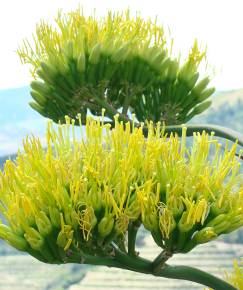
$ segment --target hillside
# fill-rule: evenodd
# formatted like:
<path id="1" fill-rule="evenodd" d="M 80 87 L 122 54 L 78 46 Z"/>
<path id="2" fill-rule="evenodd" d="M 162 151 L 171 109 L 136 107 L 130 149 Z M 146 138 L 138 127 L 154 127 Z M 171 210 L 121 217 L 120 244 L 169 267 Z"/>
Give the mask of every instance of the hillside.
<path id="1" fill-rule="evenodd" d="M 240 132 L 243 133 L 243 89 L 239 90 L 222 92 L 217 93 L 213 98 L 213 103 L 210 109 L 203 113 L 203 114 L 196 117 L 192 120 L 192 123 L 198 123 L 203 122 L 201 123 L 215 124 L 227 127 Z"/>

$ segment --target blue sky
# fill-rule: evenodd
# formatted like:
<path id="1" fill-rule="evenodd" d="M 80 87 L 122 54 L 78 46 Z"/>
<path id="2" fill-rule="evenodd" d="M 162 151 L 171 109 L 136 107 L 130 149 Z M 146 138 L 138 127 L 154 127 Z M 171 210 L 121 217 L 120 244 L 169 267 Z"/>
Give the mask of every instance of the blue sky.
<path id="1" fill-rule="evenodd" d="M 31 98 L 29 94 L 29 87 L 23 87 L 23 88 L 11 90 L 0 90 L 0 105 L 1 103 L 0 112 L 0 156 L 8 154 L 15 153 L 22 145 L 22 140 L 28 134 L 34 133 L 44 139 L 46 123 L 46 119 L 39 115 L 39 114 L 29 107 L 28 103 Z"/>

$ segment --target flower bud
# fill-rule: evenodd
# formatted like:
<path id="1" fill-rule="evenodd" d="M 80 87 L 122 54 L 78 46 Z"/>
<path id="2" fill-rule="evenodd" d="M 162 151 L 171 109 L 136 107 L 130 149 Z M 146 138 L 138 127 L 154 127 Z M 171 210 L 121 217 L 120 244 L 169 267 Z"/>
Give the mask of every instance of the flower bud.
<path id="1" fill-rule="evenodd" d="M 55 207 L 49 207 L 49 213 L 51 222 L 54 227 L 59 228 L 60 228 L 60 214 L 59 210 Z"/>
<path id="2" fill-rule="evenodd" d="M 178 227 L 180 231 L 181 232 L 186 233 L 184 232 L 188 232 L 193 228 L 193 224 L 191 223 L 187 223 L 187 212 L 183 212 L 182 216 L 181 217 L 181 218 L 178 223 Z"/>
<path id="3" fill-rule="evenodd" d="M 7 226 L 3 224 L 0 224 L 0 238 L 2 238 L 7 241 L 10 245 L 16 248 L 21 251 L 26 251 L 28 247 L 28 245 L 26 241 L 23 237 L 19 236 L 12 232 L 12 230 Z"/>
<path id="4" fill-rule="evenodd" d="M 44 244 L 44 239 L 38 231 L 31 227 L 28 227 L 25 231 L 25 232 L 24 236 L 27 241 L 34 250 L 41 250 Z"/>
<path id="5" fill-rule="evenodd" d="M 103 238 L 109 235 L 111 232 L 113 228 L 114 224 L 114 219 L 112 215 L 106 215 L 108 216 L 104 216 L 101 220 L 98 225 L 98 231 L 101 237 Z"/>
<path id="6" fill-rule="evenodd" d="M 73 234 L 74 232 L 71 227 L 72 226 L 66 225 L 65 225 L 63 230 L 60 231 L 57 238 L 57 245 L 62 248 L 66 251 L 70 246 L 72 242 L 73 238 Z"/>
<path id="7" fill-rule="evenodd" d="M 91 50 L 89 57 L 89 62 L 92 64 L 98 64 L 98 63 L 100 59 L 102 47 L 101 46 L 98 42 Z"/>
<path id="8" fill-rule="evenodd" d="M 86 67 L 85 63 L 86 61 L 85 57 L 85 53 L 83 52 L 78 56 L 77 65 L 78 71 L 82 73 L 83 72 L 85 71 L 85 65 Z"/>
<path id="9" fill-rule="evenodd" d="M 129 222 L 129 219 L 127 215 L 123 214 L 121 215 L 120 215 L 116 221 L 115 225 L 115 229 L 118 234 L 126 233 L 124 232 L 127 230 Z"/>
<path id="10" fill-rule="evenodd" d="M 226 220 L 227 220 L 227 215 L 225 214 L 221 214 L 219 215 L 210 221 L 206 226 L 209 227 L 213 227 L 217 225 L 218 225 Z"/>
<path id="11" fill-rule="evenodd" d="M 142 215 L 142 221 L 145 228 L 150 231 L 156 231 L 158 229 L 159 225 L 158 216 L 156 212 L 147 212 Z"/>
<path id="12" fill-rule="evenodd" d="M 198 99 L 198 100 L 202 101 L 201 102 L 206 100 L 208 98 L 215 92 L 215 88 L 213 87 L 208 89 L 207 89 L 203 91 Z"/>
<path id="13" fill-rule="evenodd" d="M 44 237 L 50 234 L 52 230 L 52 225 L 50 221 L 45 212 L 41 211 L 40 211 L 36 217 L 36 223 L 39 233 Z"/>
<path id="14" fill-rule="evenodd" d="M 207 77 L 205 78 L 200 81 L 199 82 L 193 89 L 192 92 L 193 94 L 198 95 L 206 88 L 210 81 L 211 80 Z"/>
<path id="15" fill-rule="evenodd" d="M 219 235 L 220 234 L 225 233 L 226 230 L 230 227 L 231 227 L 231 223 L 229 221 L 225 221 L 221 223 L 216 226 L 213 227 L 215 232 Z"/>
<path id="16" fill-rule="evenodd" d="M 131 203 L 125 210 L 124 213 L 128 216 L 130 220 L 137 220 L 141 212 L 141 209 L 139 204 L 137 203 L 139 202 L 135 202 Z"/>
<path id="17" fill-rule="evenodd" d="M 193 239 L 197 244 L 201 244 L 206 243 L 216 238 L 217 237 L 217 233 L 213 230 L 215 229 L 211 227 L 206 227 L 196 233 L 195 234 L 193 237 Z"/>
<path id="18" fill-rule="evenodd" d="M 115 61 L 113 62 L 118 63 L 124 61 L 126 59 L 130 52 L 130 50 L 128 46 L 128 44 L 124 44 L 123 46 L 116 50 L 112 57 L 112 61 Z"/>

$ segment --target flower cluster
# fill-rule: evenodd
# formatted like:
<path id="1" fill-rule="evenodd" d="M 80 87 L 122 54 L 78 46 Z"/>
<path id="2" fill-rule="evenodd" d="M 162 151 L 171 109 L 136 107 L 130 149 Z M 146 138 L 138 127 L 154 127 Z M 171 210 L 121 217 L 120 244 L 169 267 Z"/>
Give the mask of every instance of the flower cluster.
<path id="1" fill-rule="evenodd" d="M 78 262 L 82 261 L 82 252 L 95 256 L 112 256 L 112 242 L 126 249 L 126 240 L 129 224 L 142 224 L 152 235 L 157 245 L 172 253 L 187 252 L 199 244 L 208 242 L 222 235 L 237 229 L 243 225 L 243 185 L 240 173 L 240 163 L 235 155 L 237 143 L 230 148 L 227 145 L 223 153 L 220 142 L 211 135 L 194 133 L 193 145 L 188 147 L 186 143 L 186 127 L 183 128 L 183 134 L 181 139 L 176 135 L 167 136 L 160 124 L 147 123 L 148 134 L 145 138 L 143 131 L 143 125 L 135 128 L 133 123 L 122 123 L 115 117 L 115 125 L 113 129 L 102 121 L 87 116 L 85 136 L 82 131 L 81 116 L 78 114 L 82 138 L 77 137 L 77 131 L 74 127 L 75 120 L 66 117 L 66 125 L 59 124 L 56 130 L 50 120 L 46 134 L 47 148 L 43 148 L 38 138 L 28 136 L 23 144 L 24 148 L 23 152 L 19 152 L 16 161 L 7 161 L 0 175 L 0 211 L 5 221 L 0 224 L 0 237 L 19 250 L 28 252 L 39 260 L 50 263 Z"/>
<path id="2" fill-rule="evenodd" d="M 65 121 L 64 115 L 68 115 L 74 118 L 80 111 L 84 117 L 89 109 L 95 115 L 99 115 L 102 108 L 106 108 L 106 116 L 112 119 L 120 108 L 123 115 L 127 115 L 128 110 L 135 113 L 138 121 L 143 122 L 147 119 L 157 122 L 164 121 L 168 124 L 179 124 L 184 123 L 210 106 L 211 101 L 205 101 L 214 93 L 214 88 L 206 88 L 211 80 L 207 77 L 199 79 L 198 67 L 205 60 L 205 50 L 200 51 L 196 40 L 186 60 L 182 63 L 179 57 L 174 57 L 171 49 L 173 42 L 167 43 L 164 29 L 154 21 L 142 19 L 138 14 L 134 19 L 128 10 L 124 13 L 108 13 L 107 17 L 99 20 L 95 16 L 85 17 L 81 11 L 77 10 L 67 14 L 59 13 L 54 27 L 42 21 L 37 27 L 33 42 L 25 41 L 18 52 L 22 62 L 30 64 L 32 68 L 32 73 L 35 80 L 31 85 L 32 90 L 31 94 L 34 100 L 30 105 L 41 114 L 52 119 L 56 122 L 60 120 Z"/>
<path id="3" fill-rule="evenodd" d="M 228 281 L 234 286 L 238 289 L 243 289 L 243 260 L 242 258 L 241 264 L 236 260 L 234 260 L 234 272 L 232 273 L 226 273 L 226 277 L 227 281 Z"/>

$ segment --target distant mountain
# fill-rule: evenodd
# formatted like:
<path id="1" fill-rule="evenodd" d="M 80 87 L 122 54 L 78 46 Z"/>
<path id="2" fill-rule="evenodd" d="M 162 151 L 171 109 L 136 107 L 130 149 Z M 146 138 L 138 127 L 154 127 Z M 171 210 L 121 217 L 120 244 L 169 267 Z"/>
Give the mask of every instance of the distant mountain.
<path id="1" fill-rule="evenodd" d="M 221 92 L 216 93 L 213 97 L 213 103 L 210 109 L 206 111 L 192 120 L 192 123 L 203 123 L 220 125 L 226 127 L 230 128 L 239 132 L 243 134 L 243 89 L 239 89 L 241 90 L 236 90 Z"/>

